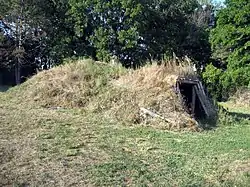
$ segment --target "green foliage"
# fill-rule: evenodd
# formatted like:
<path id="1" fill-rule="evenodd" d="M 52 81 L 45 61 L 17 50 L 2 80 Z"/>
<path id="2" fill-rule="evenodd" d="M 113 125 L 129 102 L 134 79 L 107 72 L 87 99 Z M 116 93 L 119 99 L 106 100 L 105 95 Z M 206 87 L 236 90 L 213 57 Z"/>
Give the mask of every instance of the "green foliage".
<path id="1" fill-rule="evenodd" d="M 209 64 L 206 68 L 204 73 L 203 74 L 202 73 L 203 79 L 206 83 L 207 88 L 209 92 L 215 99 L 221 98 L 222 97 L 222 93 L 223 89 L 221 85 L 221 81 L 220 79 L 223 73 L 221 69 L 215 67 L 211 64 Z"/>
<path id="2" fill-rule="evenodd" d="M 17 10 L 18 8 L 18 2 L 20 1 L 16 0 L 7 0 L 9 1 L 4 0 L 0 0 L 1 7 L 0 12 L 0 20 L 2 20 L 2 19 L 5 15 L 10 13 L 11 11 L 12 13 L 13 14 L 14 14 L 18 12 Z"/>
<path id="3" fill-rule="evenodd" d="M 227 0 L 226 3 L 226 8 L 222 9 L 218 14 L 217 24 L 216 28 L 212 30 L 210 38 L 211 43 L 213 51 L 213 57 L 220 60 L 222 65 L 224 67 L 223 72 L 220 76 L 220 87 L 222 87 L 224 92 L 223 96 L 227 97 L 230 92 L 233 92 L 239 87 L 248 85 L 250 80 L 250 45 L 249 41 L 250 31 L 250 21 L 249 23 L 250 15 L 250 2 L 242 0 Z M 212 79 L 207 77 L 215 75 L 209 74 L 210 69 L 208 67 L 208 71 L 205 75 L 207 80 Z M 218 64 L 214 64 L 219 68 L 221 68 Z"/>
<path id="4" fill-rule="evenodd" d="M 16 84 L 19 84 L 22 78 L 20 77 L 27 77 L 34 73 L 37 66 L 35 63 L 35 59 L 44 55 L 44 49 L 46 45 L 44 41 L 44 36 L 38 32 L 39 29 L 37 25 L 39 24 L 36 19 L 32 19 L 34 15 L 31 15 L 31 11 L 32 7 L 29 1 L 24 1 L 12 0 L 10 1 L 5 1 L 2 5 L 0 12 L 0 32 L 1 36 L 0 43 L 1 50 L 0 51 L 0 66 L 3 77 L 3 84 L 14 84 L 13 79 L 15 78 Z M 30 73 L 26 73 L 27 70 Z"/>
<path id="5" fill-rule="evenodd" d="M 203 79 L 206 83 L 207 88 L 209 92 L 215 99 L 224 100 L 226 99 L 233 93 L 238 89 L 236 88 L 243 86 L 243 87 L 248 86 L 250 68 L 239 68 L 235 70 L 229 71 L 223 71 L 222 69 L 218 68 L 211 64 L 209 64 L 202 75 Z"/>
<path id="6" fill-rule="evenodd" d="M 172 56 L 173 52 L 179 57 L 188 56 L 199 65 L 206 63 L 210 55 L 210 47 L 208 40 L 207 20 L 211 12 L 211 9 L 203 9 L 197 0 L 149 0 L 145 1 L 139 0 L 114 0 L 110 1 L 100 0 L 88 0 L 84 1 L 76 0 L 60 0 L 56 1 L 46 0 L 25 0 L 23 6 L 23 23 L 27 26 L 24 28 L 32 31 L 22 33 L 23 39 L 22 43 L 26 57 L 27 64 L 31 64 L 36 56 L 53 59 L 55 63 L 62 63 L 64 58 L 77 57 L 90 57 L 96 60 L 104 61 L 108 62 L 115 59 L 127 67 L 137 67 L 143 64 L 147 61 L 160 60 L 167 54 Z M 17 22 L 20 11 L 20 1 L 14 0 L 9 2 L 3 1 L 3 8 L 0 12 L 6 22 L 11 23 Z M 33 29 L 37 29 L 42 32 L 42 38 L 32 38 L 33 34 Z M 15 45 L 18 43 L 15 37 Z M 15 28 L 12 32 L 16 34 Z"/>
<path id="7" fill-rule="evenodd" d="M 76 35 L 74 36 L 73 28 L 72 24 L 68 18 L 70 16 L 67 14 L 69 7 L 68 0 L 59 0 L 55 1 L 45 0 L 29 0 L 27 3 L 29 7 L 30 14 L 34 16 L 32 19 L 36 22 L 38 27 L 44 31 L 46 35 L 46 50 L 51 57 L 60 61 L 64 58 L 68 57 L 73 56 L 73 49 L 74 51 L 73 45 L 77 45 L 74 43 Z"/>
<path id="8" fill-rule="evenodd" d="M 205 53 L 198 55 L 197 50 L 209 54 L 209 44 L 204 41 L 208 41 L 208 34 L 204 32 L 204 28 L 198 28 L 195 24 L 191 22 L 190 18 L 198 4 L 196 0 L 188 1 L 182 1 L 178 0 L 172 1 L 166 0 L 162 1 L 118 0 L 106 1 L 102 0 L 90 1 L 69 0 L 69 11 L 70 19 L 74 26 L 74 31 L 78 38 L 87 43 L 87 47 L 95 48 L 95 53 L 90 54 L 100 60 L 108 61 L 115 56 L 126 66 L 130 66 L 133 64 L 141 64 L 147 60 L 160 59 L 167 53 L 171 55 L 173 51 L 179 56 L 188 55 L 197 59 L 203 57 Z"/>
<path id="9" fill-rule="evenodd" d="M 129 55 L 131 57 L 136 57 L 135 53 L 138 47 L 139 40 L 138 29 L 139 23 L 137 19 L 142 11 L 142 8 L 140 3 L 136 1 L 93 1 L 87 1 L 83 2 L 75 0 L 68 1 L 71 6 L 70 13 L 74 21 L 75 33 L 85 40 L 92 47 L 96 49 L 96 56 L 99 60 L 106 61 L 110 61 L 111 57 L 114 55 L 120 59 L 124 59 L 125 57 L 124 55 Z M 126 56 L 127 60 L 130 57 Z"/>
<path id="10" fill-rule="evenodd" d="M 182 56 L 186 55 L 202 63 L 206 62 L 210 54 L 210 49 L 208 41 L 208 33 L 205 27 L 197 24 L 197 20 L 191 18 L 196 13 L 204 12 L 199 4 L 196 0 L 175 0 L 171 1 L 167 0 L 146 1 L 138 0 L 114 0 L 110 1 L 98 0 L 88 0 L 84 1 L 76 0 L 61 0 L 57 1 L 43 0 L 25 0 L 24 12 L 25 22 L 32 27 L 37 27 L 45 33 L 46 37 L 44 37 L 47 55 L 62 62 L 63 58 L 84 56 L 91 57 L 96 60 L 109 61 L 115 58 L 121 62 L 124 66 L 133 67 L 143 64 L 149 60 L 159 60 L 163 58 L 165 54 L 171 54 L 175 52 L 177 56 Z M 20 2 L 16 0 L 12 0 L 16 4 L 4 2 L 4 7 L 1 11 L 1 15 L 5 15 L 6 12 L 10 12 L 15 9 L 16 14 L 13 14 L 13 21 L 17 18 Z M 205 26 L 208 23 L 204 22 Z M 195 12 L 196 8 L 199 10 Z"/>

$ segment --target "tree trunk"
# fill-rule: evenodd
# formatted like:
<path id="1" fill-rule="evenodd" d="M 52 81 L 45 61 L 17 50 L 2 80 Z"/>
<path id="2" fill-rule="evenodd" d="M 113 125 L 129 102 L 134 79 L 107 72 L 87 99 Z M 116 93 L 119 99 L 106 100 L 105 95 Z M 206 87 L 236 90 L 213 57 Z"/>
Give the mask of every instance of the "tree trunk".
<path id="1" fill-rule="evenodd" d="M 22 44 L 22 19 L 23 9 L 24 1 L 22 0 L 20 0 L 20 14 L 18 20 L 17 29 L 18 27 L 18 49 L 19 53 L 21 52 Z M 18 54 L 17 61 L 15 65 L 15 75 L 16 85 L 19 85 L 21 82 L 21 56 L 22 55 Z"/>
<path id="2" fill-rule="evenodd" d="M 19 85 L 21 82 L 21 70 L 20 63 L 21 65 L 20 61 L 20 57 L 19 56 L 15 65 L 15 77 L 16 85 Z"/>

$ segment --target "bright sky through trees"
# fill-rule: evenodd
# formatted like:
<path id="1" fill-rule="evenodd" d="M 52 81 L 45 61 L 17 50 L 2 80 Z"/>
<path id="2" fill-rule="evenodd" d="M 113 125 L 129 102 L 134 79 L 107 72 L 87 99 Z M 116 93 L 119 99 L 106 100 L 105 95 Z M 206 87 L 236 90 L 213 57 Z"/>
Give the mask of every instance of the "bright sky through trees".
<path id="1" fill-rule="evenodd" d="M 216 3 L 222 3 L 226 0 L 212 0 Z"/>

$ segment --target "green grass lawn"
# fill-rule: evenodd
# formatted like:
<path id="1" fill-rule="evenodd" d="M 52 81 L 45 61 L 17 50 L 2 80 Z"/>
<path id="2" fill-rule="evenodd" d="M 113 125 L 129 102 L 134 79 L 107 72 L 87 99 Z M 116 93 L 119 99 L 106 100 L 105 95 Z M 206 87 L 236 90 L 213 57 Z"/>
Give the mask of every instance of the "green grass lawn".
<path id="1" fill-rule="evenodd" d="M 106 116 L 101 116 L 97 114 L 90 114 L 80 110 L 70 110 L 62 109 L 56 110 L 41 108 L 35 108 L 10 100 L 0 93 L 0 186 L 244 186 L 250 186 L 250 121 L 245 119 L 235 119 L 231 117 L 224 117 L 214 130 L 199 132 L 171 132 L 140 125 L 130 125 L 110 119 Z"/>

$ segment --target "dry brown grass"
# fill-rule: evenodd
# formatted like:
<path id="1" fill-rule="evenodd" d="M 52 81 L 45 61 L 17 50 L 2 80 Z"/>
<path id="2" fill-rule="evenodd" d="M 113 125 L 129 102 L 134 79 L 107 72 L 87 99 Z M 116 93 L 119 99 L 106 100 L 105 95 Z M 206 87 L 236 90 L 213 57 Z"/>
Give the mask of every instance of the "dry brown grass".
<path id="1" fill-rule="evenodd" d="M 20 97 L 27 102 L 35 103 L 41 106 L 50 107 L 84 107 L 92 96 L 97 94 L 100 88 L 106 85 L 109 80 L 117 78 L 122 75 L 125 70 L 119 66 L 107 68 L 104 64 L 99 64 L 95 63 L 91 60 L 79 60 L 79 61 L 70 63 L 54 68 L 50 70 L 41 72 L 29 80 L 20 87 L 13 90 L 13 94 L 19 94 L 19 99 Z M 18 89 L 18 92 L 15 90 Z"/>
<path id="2" fill-rule="evenodd" d="M 180 98 L 175 92 L 175 84 L 178 77 L 180 73 L 184 73 L 184 67 L 180 67 L 181 70 L 178 69 L 178 66 L 174 66 L 166 64 L 160 65 L 153 64 L 131 72 L 123 76 L 119 80 L 114 81 L 114 85 L 128 90 L 133 93 L 131 98 L 131 103 L 136 103 L 137 108 L 146 108 L 152 111 L 173 122 L 167 124 L 154 119 L 146 120 L 146 121 L 159 127 L 168 129 L 175 128 L 173 129 L 193 128 L 197 126 L 197 122 L 191 118 L 185 111 L 182 103 Z M 134 102 L 133 98 L 137 98 Z M 134 110 L 133 113 L 137 113 Z"/>
<path id="3" fill-rule="evenodd" d="M 138 103 L 142 102 L 141 94 L 145 100 L 145 104 L 154 97 L 147 99 L 146 94 L 139 91 L 129 85 L 134 79 L 128 80 L 125 75 L 116 80 L 111 79 L 96 96 L 90 96 L 90 101 L 83 109 L 92 110 L 98 113 L 84 111 L 78 108 L 54 110 L 35 106 L 40 104 L 39 99 L 35 102 L 30 98 L 24 96 L 32 91 L 26 89 L 30 88 L 36 76 L 24 85 L 0 94 L 0 186 L 125 186 L 221 186 L 249 186 L 250 182 L 249 174 L 250 138 L 249 121 L 224 120 L 230 123 L 225 125 L 223 119 L 216 130 L 197 133 L 165 131 L 155 128 L 136 125 L 130 126 L 122 121 L 132 119 L 128 116 L 139 107 Z M 154 125 L 158 127 L 161 122 L 156 120 L 149 120 L 149 125 Z M 132 76 L 144 75 L 138 70 L 130 72 Z M 150 95 L 154 93 L 148 85 Z M 159 71 L 164 71 L 163 67 L 159 66 Z M 162 127 L 169 125 L 162 122 Z M 97 103 L 99 98 L 103 105 Z M 124 84 L 116 85 L 117 81 Z M 104 114 L 110 114 L 109 118 Z M 148 68 L 145 72 L 150 72 Z M 114 103 L 110 102 L 113 98 Z M 99 110 L 96 106 L 100 106 Z"/>
<path id="4" fill-rule="evenodd" d="M 162 61 L 161 64 L 165 67 L 164 70 L 166 73 L 171 74 L 178 75 L 179 77 L 183 77 L 193 79 L 197 79 L 197 75 L 192 66 L 190 59 L 186 58 L 182 61 L 178 61 L 178 62 L 174 60 L 169 61 Z"/>
<path id="5" fill-rule="evenodd" d="M 90 61 L 80 61 L 57 67 L 48 71 L 42 72 L 32 78 L 19 88 L 19 93 L 23 101 L 46 107 L 63 107 L 68 108 L 79 107 L 85 110 L 96 113 L 100 112 L 105 114 L 108 118 L 123 121 L 128 124 L 135 124 L 151 125 L 159 128 L 168 129 L 188 129 L 197 130 L 197 122 L 188 114 L 185 111 L 180 98 L 175 92 L 175 83 L 178 76 L 192 77 L 196 76 L 191 67 L 186 65 L 177 66 L 174 62 L 161 63 L 164 65 L 152 64 L 137 70 L 126 70 L 119 66 L 112 66 L 101 63 L 97 63 Z M 159 119 L 152 118 L 141 114 L 140 107 L 146 108 L 158 114 L 170 122 Z M 10 92 L 17 93 L 15 89 Z"/>
<path id="6" fill-rule="evenodd" d="M 235 94 L 235 95 L 230 98 L 231 101 L 238 106 L 245 107 L 250 107 L 250 89 L 244 88 L 246 89 L 239 89 Z"/>
<path id="7" fill-rule="evenodd" d="M 249 159 L 247 160 L 236 160 L 221 167 L 222 171 L 222 177 L 221 175 L 222 180 L 226 181 L 231 180 L 238 181 L 236 180 L 241 180 L 240 175 L 247 176 L 250 174 L 250 161 Z M 238 150 L 241 152 L 244 150 Z"/>

